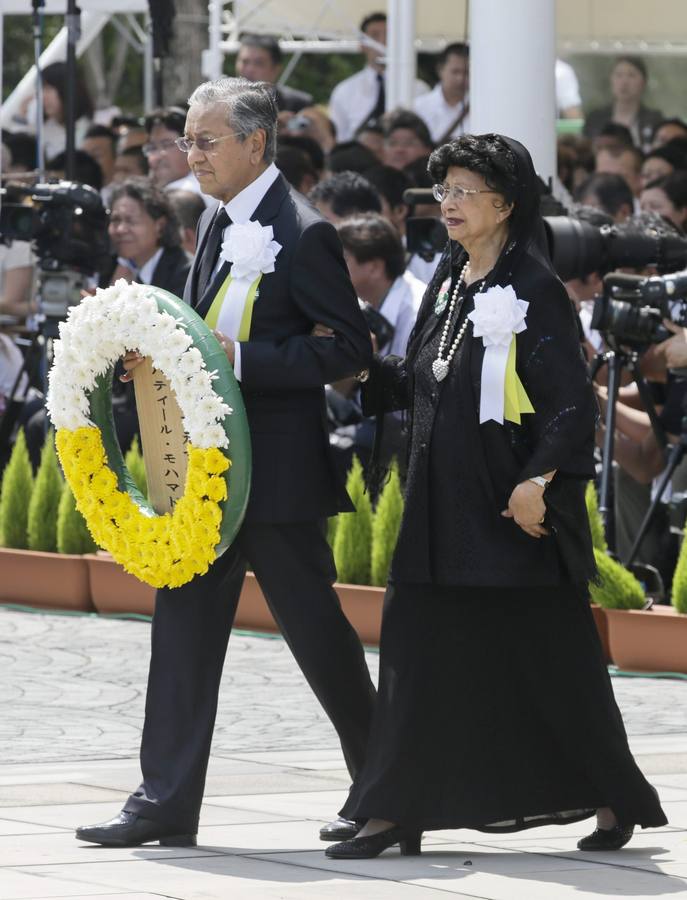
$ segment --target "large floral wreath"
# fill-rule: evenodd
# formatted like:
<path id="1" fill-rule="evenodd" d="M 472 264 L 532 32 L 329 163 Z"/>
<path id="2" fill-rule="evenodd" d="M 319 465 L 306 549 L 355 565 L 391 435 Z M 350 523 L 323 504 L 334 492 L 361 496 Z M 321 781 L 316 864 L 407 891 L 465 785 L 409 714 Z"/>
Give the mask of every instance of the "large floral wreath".
<path id="1" fill-rule="evenodd" d="M 166 291 L 122 281 L 83 300 L 60 326 L 60 340 L 55 342 L 47 403 L 50 417 L 57 430 L 56 441 L 59 458 L 80 510 L 96 542 L 139 579 L 155 587 L 178 587 L 204 571 L 228 545 L 238 529 L 247 501 L 250 465 L 245 415 L 232 371 L 216 339 L 194 312 Z M 150 357 L 155 368 L 166 375 L 179 403 L 188 440 L 188 463 L 184 493 L 171 511 L 159 516 L 133 486 L 114 433 L 111 411 L 111 381 L 115 364 L 128 348 Z M 239 478 L 232 478 L 232 503 L 228 501 L 229 466 L 237 464 L 236 453 L 229 457 L 229 421 L 238 418 L 241 457 Z M 224 401 L 230 396 L 233 409 Z"/>

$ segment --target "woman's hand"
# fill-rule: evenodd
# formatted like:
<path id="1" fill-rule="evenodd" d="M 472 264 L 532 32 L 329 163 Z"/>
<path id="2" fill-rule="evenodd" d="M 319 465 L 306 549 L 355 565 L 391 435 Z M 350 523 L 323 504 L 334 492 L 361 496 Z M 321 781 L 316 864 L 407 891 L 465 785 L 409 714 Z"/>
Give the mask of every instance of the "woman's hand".
<path id="1" fill-rule="evenodd" d="M 508 508 L 500 514 L 508 518 L 513 518 L 518 526 L 530 536 L 536 538 L 546 536 L 550 533 L 542 524 L 544 520 L 546 509 L 543 497 L 545 489 L 529 480 L 517 485 L 510 496 Z"/>

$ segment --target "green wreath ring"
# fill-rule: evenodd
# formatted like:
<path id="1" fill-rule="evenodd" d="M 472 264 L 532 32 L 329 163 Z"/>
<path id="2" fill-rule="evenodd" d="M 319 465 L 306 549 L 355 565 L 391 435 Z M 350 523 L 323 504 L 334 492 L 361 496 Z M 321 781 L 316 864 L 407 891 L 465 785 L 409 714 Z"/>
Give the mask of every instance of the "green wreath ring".
<path id="1" fill-rule="evenodd" d="M 96 542 L 139 579 L 155 587 L 178 587 L 202 572 L 231 544 L 241 524 L 249 498 L 251 467 L 250 439 L 244 405 L 234 373 L 219 342 L 199 316 L 169 291 L 119 280 L 113 287 L 99 291 L 71 310 L 67 321 L 60 326 L 60 339 L 55 343 L 53 364 L 49 377 L 48 409 L 55 428 L 59 458 L 77 503 Z M 159 515 L 136 488 L 126 466 L 115 433 L 111 399 L 114 365 L 127 349 L 135 349 L 152 359 L 153 366 L 168 378 L 180 408 L 188 441 L 188 464 L 183 495 L 170 512 Z"/>

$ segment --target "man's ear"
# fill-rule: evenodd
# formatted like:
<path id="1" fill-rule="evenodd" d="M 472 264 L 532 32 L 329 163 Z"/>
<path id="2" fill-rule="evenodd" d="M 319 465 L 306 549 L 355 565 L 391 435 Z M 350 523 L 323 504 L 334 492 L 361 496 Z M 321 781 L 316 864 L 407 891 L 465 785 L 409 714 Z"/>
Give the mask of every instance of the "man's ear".
<path id="1" fill-rule="evenodd" d="M 266 133 L 264 129 L 258 128 L 246 139 L 252 141 L 251 152 L 251 161 L 257 164 L 263 159 L 266 142 Z"/>
<path id="2" fill-rule="evenodd" d="M 384 260 L 380 257 L 368 261 L 367 265 L 371 274 L 373 275 L 375 279 L 379 280 L 386 277 L 386 268 Z"/>

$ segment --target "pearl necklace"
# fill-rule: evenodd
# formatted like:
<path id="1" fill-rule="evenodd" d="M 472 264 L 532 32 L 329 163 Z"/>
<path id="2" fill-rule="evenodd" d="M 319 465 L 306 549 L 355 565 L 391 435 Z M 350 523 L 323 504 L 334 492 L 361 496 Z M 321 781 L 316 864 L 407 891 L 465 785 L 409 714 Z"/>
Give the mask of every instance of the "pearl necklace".
<path id="1" fill-rule="evenodd" d="M 450 363 L 458 348 L 463 338 L 470 321 L 466 318 L 451 345 L 445 358 L 441 357 L 445 349 L 457 299 L 460 288 L 464 281 L 469 264 L 469 259 L 464 265 L 454 287 L 445 322 L 442 331 L 436 359 L 432 362 L 432 371 L 437 381 L 441 382 L 448 374 Z"/>

